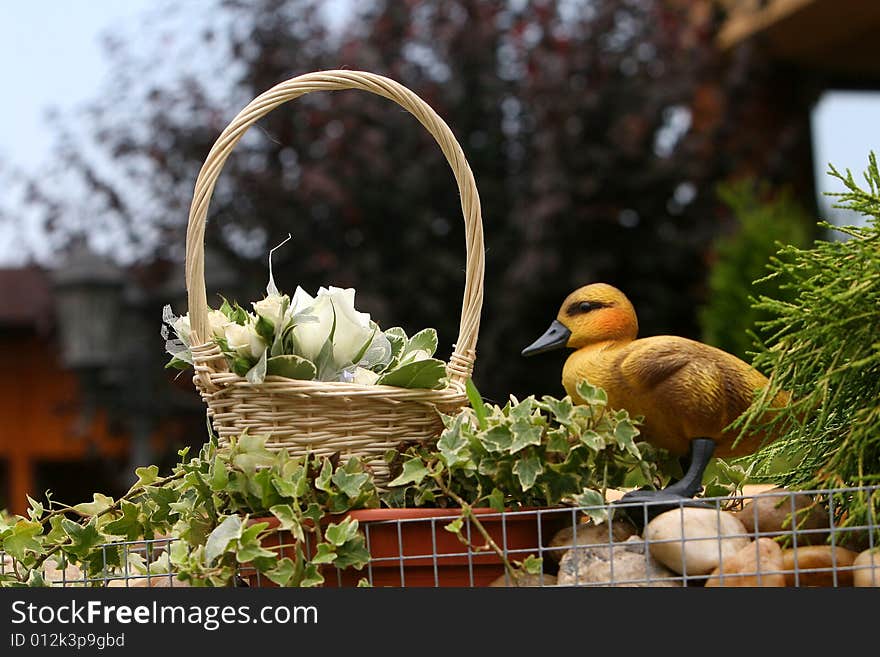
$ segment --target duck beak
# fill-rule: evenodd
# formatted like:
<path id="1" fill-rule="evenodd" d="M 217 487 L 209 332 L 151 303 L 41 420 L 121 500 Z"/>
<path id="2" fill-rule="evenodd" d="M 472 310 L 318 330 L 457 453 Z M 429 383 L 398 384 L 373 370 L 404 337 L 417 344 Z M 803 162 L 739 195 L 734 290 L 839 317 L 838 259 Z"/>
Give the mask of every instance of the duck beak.
<path id="1" fill-rule="evenodd" d="M 521 352 L 523 356 L 530 356 L 565 347 L 571 335 L 571 331 L 560 322 L 555 319 L 544 334 Z"/>

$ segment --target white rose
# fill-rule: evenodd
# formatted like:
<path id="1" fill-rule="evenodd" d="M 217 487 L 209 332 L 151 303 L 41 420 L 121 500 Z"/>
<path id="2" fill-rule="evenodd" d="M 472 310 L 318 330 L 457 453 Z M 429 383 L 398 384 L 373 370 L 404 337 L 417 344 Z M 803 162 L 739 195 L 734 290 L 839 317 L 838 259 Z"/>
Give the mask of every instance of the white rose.
<path id="1" fill-rule="evenodd" d="M 297 288 L 290 310 L 291 314 L 300 314 L 306 311 L 311 320 L 297 323 L 293 329 L 293 334 L 297 354 L 311 361 L 315 362 L 330 335 L 333 325 L 334 314 L 332 304 L 329 297 L 319 295 L 317 299 L 313 298 L 301 289 Z"/>
<path id="2" fill-rule="evenodd" d="M 231 322 L 223 312 L 219 310 L 209 310 L 208 317 L 209 324 L 213 337 L 218 338 L 225 337 L 225 329 Z"/>
<path id="3" fill-rule="evenodd" d="M 362 367 L 357 367 L 354 372 L 352 380 L 353 383 L 364 385 L 371 385 L 375 384 L 380 375 Z"/>
<path id="4" fill-rule="evenodd" d="M 356 311 L 354 307 L 355 290 L 353 288 L 345 289 L 331 287 L 326 291 L 323 287 L 319 290 L 317 304 L 324 298 L 329 298 L 335 313 L 335 331 L 333 337 L 333 360 L 339 367 L 345 367 L 353 364 L 362 357 L 366 346 L 371 342 L 377 331 L 371 323 L 369 314 Z"/>
<path id="5" fill-rule="evenodd" d="M 262 300 L 252 304 L 255 312 L 271 323 L 276 331 L 280 331 L 283 324 L 282 322 L 289 299 L 286 295 L 275 294 L 271 294 Z"/>
<path id="6" fill-rule="evenodd" d="M 252 322 L 245 326 L 234 323 L 229 323 L 224 330 L 225 336 L 229 349 L 233 351 L 239 356 L 245 358 L 259 358 L 267 347 L 255 330 Z"/>

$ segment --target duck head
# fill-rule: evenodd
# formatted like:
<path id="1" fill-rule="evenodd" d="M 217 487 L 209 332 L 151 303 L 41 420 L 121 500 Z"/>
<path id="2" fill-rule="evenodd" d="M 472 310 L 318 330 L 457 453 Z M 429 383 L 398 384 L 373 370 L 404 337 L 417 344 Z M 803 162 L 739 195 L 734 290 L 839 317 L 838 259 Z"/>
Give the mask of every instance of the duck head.
<path id="1" fill-rule="evenodd" d="M 613 286 L 601 283 L 597 283 L 582 287 L 573 292 L 565 299 L 556 318 L 544 334 L 521 352 L 523 356 L 530 356 L 565 347 L 576 349 L 603 342 L 628 342 L 637 338 L 638 324 L 634 308 L 625 295 Z"/>

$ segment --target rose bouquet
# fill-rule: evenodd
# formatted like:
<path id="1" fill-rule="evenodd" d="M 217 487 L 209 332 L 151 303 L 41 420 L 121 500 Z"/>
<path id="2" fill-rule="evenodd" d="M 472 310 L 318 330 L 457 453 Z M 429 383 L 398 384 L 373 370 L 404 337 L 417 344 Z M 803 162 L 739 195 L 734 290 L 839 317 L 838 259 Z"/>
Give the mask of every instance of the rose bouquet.
<path id="1" fill-rule="evenodd" d="M 270 277 L 266 298 L 252 303 L 253 313 L 224 299 L 221 308 L 209 310 L 208 316 L 212 339 L 224 354 L 230 370 L 252 383 L 262 383 L 267 375 L 301 380 L 334 381 L 370 385 L 374 384 L 410 388 L 442 389 L 445 384 L 445 363 L 433 357 L 438 345 L 436 330 L 425 329 L 410 337 L 398 326 L 383 331 L 367 314 L 357 311 L 354 305 L 355 289 L 321 288 L 314 297 L 298 286 L 292 297 L 279 292 Z M 166 350 L 173 356 L 167 366 L 184 370 L 192 365 L 190 320 L 188 314 L 176 317 L 167 305 L 163 312 L 162 334 L 166 341 Z"/>

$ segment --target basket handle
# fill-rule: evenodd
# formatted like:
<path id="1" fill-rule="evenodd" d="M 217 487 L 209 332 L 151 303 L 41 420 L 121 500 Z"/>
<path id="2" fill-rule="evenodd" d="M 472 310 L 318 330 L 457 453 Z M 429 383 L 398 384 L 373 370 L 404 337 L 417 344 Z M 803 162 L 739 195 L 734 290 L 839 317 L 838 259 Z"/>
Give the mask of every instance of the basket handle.
<path id="1" fill-rule="evenodd" d="M 473 174 L 459 144 L 448 126 L 427 103 L 406 87 L 388 78 L 368 72 L 341 70 L 330 70 L 305 74 L 280 83 L 252 100 L 223 131 L 211 149 L 199 173 L 189 214 L 186 243 L 186 281 L 193 345 L 202 345 L 210 334 L 204 270 L 204 237 L 207 212 L 214 188 L 226 160 L 237 143 L 251 125 L 280 105 L 310 92 L 352 89 L 361 89 L 392 100 L 416 117 L 438 143 L 452 170 L 458 186 L 465 225 L 466 253 L 465 286 L 458 337 L 447 370 L 450 383 L 462 388 L 473 368 L 483 299 L 484 249 L 480 201 Z"/>

